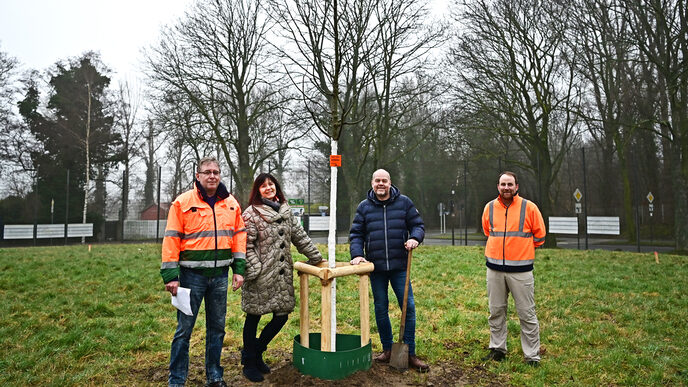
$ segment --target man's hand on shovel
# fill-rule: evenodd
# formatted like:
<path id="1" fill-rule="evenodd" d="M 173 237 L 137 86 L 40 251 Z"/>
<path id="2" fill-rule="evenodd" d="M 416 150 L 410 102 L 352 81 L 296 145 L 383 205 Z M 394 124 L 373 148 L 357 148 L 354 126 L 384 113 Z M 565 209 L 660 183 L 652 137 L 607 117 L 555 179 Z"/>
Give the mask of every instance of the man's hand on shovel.
<path id="1" fill-rule="evenodd" d="M 419 243 L 416 239 L 410 239 L 405 242 L 405 246 L 406 250 L 410 251 L 418 247 Z"/>

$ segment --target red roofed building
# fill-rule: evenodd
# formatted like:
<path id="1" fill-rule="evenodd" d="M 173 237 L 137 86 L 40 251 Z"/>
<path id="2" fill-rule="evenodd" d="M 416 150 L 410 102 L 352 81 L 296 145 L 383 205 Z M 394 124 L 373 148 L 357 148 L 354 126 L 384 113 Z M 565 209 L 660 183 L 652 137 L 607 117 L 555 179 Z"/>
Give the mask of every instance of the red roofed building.
<path id="1" fill-rule="evenodd" d="M 156 215 L 158 210 L 157 203 L 153 203 L 143 209 L 140 213 L 139 220 L 156 220 Z M 168 215 L 169 210 L 171 203 L 169 202 L 162 202 L 160 208 L 159 219 L 166 220 Z"/>

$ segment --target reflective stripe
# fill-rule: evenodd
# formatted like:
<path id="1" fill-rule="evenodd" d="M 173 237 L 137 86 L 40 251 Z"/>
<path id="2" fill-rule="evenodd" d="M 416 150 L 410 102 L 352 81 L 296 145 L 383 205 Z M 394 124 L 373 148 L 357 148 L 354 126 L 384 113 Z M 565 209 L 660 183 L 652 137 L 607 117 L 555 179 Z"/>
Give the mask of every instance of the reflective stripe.
<path id="1" fill-rule="evenodd" d="M 233 252 L 232 255 L 234 259 L 244 259 L 246 258 L 246 254 L 242 252 Z"/>
<path id="2" fill-rule="evenodd" d="M 210 268 L 228 266 L 232 265 L 233 259 L 228 260 L 208 261 L 180 261 L 179 264 L 180 266 L 188 268 Z"/>
<path id="3" fill-rule="evenodd" d="M 514 266 L 524 266 L 531 265 L 534 263 L 534 259 L 522 260 L 505 260 L 492 258 L 485 256 L 487 262 L 497 265 Z"/>
<path id="4" fill-rule="evenodd" d="M 537 242 L 544 242 L 546 238 L 534 238 L 534 241 Z"/>
<path id="5" fill-rule="evenodd" d="M 524 228 L 524 224 L 526 215 L 527 199 L 522 199 L 519 223 L 519 227 L 518 231 L 523 232 Z"/>
<path id="6" fill-rule="evenodd" d="M 511 231 L 504 233 L 506 232 L 500 231 L 491 231 L 489 236 L 500 237 L 515 237 L 530 238 L 534 235 L 531 233 L 527 233 L 520 231 Z"/>
<path id="7" fill-rule="evenodd" d="M 494 204 L 495 200 L 494 200 L 489 203 L 489 220 L 490 230 L 492 231 L 494 228 L 493 213 L 494 215 Z"/>
<path id="8" fill-rule="evenodd" d="M 215 237 L 215 231 L 203 231 L 187 234 L 177 231 L 173 230 L 169 230 L 165 232 L 165 237 L 177 237 L 184 240 L 195 239 L 206 237 Z M 231 230 L 217 230 L 217 236 L 220 237 L 226 236 L 232 238 L 236 231 L 229 229 Z M 245 229 L 241 229 L 235 233 L 241 232 L 245 232 Z"/>
<path id="9" fill-rule="evenodd" d="M 161 269 L 173 269 L 178 267 L 179 266 L 179 262 L 177 261 L 173 261 L 171 262 L 162 262 L 161 267 Z"/>
<path id="10" fill-rule="evenodd" d="M 241 233 L 242 232 L 246 232 L 246 228 L 240 228 L 242 229 L 235 230 L 235 234 Z"/>
<path id="11" fill-rule="evenodd" d="M 167 237 L 172 237 L 183 238 L 184 234 L 184 233 L 174 230 L 166 230 L 164 236 Z"/>
<path id="12" fill-rule="evenodd" d="M 196 239 L 206 237 L 215 237 L 215 236 L 219 237 L 223 236 L 232 237 L 235 231 L 231 230 L 217 230 L 217 234 L 213 229 L 209 231 L 202 231 L 183 235 L 181 239 L 187 240 L 192 239 Z"/>

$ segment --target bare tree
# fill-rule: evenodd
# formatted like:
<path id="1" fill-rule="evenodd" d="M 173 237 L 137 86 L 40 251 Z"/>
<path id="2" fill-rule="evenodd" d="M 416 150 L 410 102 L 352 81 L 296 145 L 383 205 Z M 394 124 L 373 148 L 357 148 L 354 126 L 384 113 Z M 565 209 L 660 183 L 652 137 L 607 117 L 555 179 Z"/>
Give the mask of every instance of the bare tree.
<path id="1" fill-rule="evenodd" d="M 134 161 L 133 159 L 139 152 L 143 145 L 142 138 L 143 134 L 137 119 L 138 111 L 141 104 L 141 96 L 138 89 L 133 89 L 133 87 L 128 81 L 124 81 L 119 84 L 115 101 L 115 125 L 119 130 L 123 142 L 122 153 L 123 174 L 121 184 L 121 198 L 122 202 L 121 213 L 122 211 L 121 220 L 125 220 L 129 211 L 130 177 L 131 168 Z"/>
<path id="2" fill-rule="evenodd" d="M 373 149 L 372 169 L 389 164 L 401 157 L 406 152 L 388 152 L 395 140 L 415 127 L 419 127 L 428 122 L 432 114 L 432 109 L 420 110 L 416 109 L 418 102 L 422 101 L 432 107 L 431 100 L 441 94 L 441 84 L 432 77 L 424 77 L 422 73 L 430 69 L 429 52 L 444 42 L 444 29 L 442 24 L 426 24 L 428 12 L 426 1 L 393 0 L 380 0 L 375 6 L 376 33 L 371 52 L 365 59 L 365 64 L 372 80 L 370 90 L 366 96 L 372 99 L 375 106 L 369 124 L 371 128 L 371 145 Z M 406 144 L 406 150 L 412 149 L 420 143 L 427 134 L 427 131 L 414 139 L 413 144 Z M 427 114 L 417 114 L 422 111 Z"/>
<path id="3" fill-rule="evenodd" d="M 4 192 L 19 196 L 23 196 L 31 184 L 27 184 L 27 179 L 32 180 L 35 173 L 30 154 L 32 150 L 41 149 L 39 145 L 26 126 L 30 123 L 20 121 L 12 109 L 16 95 L 19 91 L 15 85 L 17 78 L 17 68 L 19 64 L 18 60 L 4 52 L 0 51 L 0 173 L 5 181 L 2 187 Z M 30 73 L 22 81 L 26 86 L 27 90 L 32 87 L 38 99 L 36 83 L 39 74 Z"/>
<path id="4" fill-rule="evenodd" d="M 648 62 L 652 64 L 657 75 L 657 87 L 659 91 L 659 116 L 655 123 L 664 139 L 663 144 L 665 160 L 671 171 L 674 199 L 674 231 L 677 250 L 688 250 L 688 193 L 684 188 L 688 182 L 688 70 L 688 5 L 685 0 L 633 0 L 627 2 L 629 25 L 640 50 Z"/>
<path id="5" fill-rule="evenodd" d="M 570 32 L 570 37 L 577 55 L 577 69 L 585 80 L 591 101 L 589 112 L 583 107 L 580 112 L 589 132 L 601 149 L 602 164 L 607 166 L 601 170 L 601 181 L 612 184 L 617 181 L 617 175 L 620 175 L 620 183 L 623 189 L 622 204 L 624 211 L 624 230 L 630 241 L 635 239 L 635 222 L 630 174 L 632 168 L 628 155 L 638 124 L 634 118 L 637 114 L 633 102 L 637 100 L 653 100 L 644 96 L 635 99 L 637 90 L 648 90 L 636 84 L 636 79 L 643 79 L 639 69 L 635 47 L 630 38 L 630 31 L 626 19 L 620 16 L 624 12 L 624 2 L 613 0 L 581 0 L 574 13 L 574 24 Z M 620 174 L 613 168 L 615 156 L 618 157 Z M 605 200 L 608 206 L 613 206 L 612 198 Z M 599 185 L 602 190 L 607 191 L 607 185 Z"/>
<path id="6" fill-rule="evenodd" d="M 156 203 L 155 191 L 156 193 L 156 184 L 158 176 L 158 169 L 159 165 L 157 155 L 158 150 L 162 145 L 162 141 L 159 141 L 159 130 L 156 126 L 155 121 L 149 118 L 146 123 L 146 129 L 144 136 L 145 146 L 142 148 L 141 155 L 145 165 L 145 177 L 143 187 L 143 207 Z"/>
<path id="7" fill-rule="evenodd" d="M 373 170 L 382 167 L 391 168 L 425 140 L 429 132 L 438 128 L 429 124 L 431 117 L 440 107 L 433 102 L 444 90 L 437 77 L 425 75 L 435 67 L 429 52 L 444 42 L 444 29 L 441 24 L 431 25 L 428 20 L 427 3 L 423 1 L 395 0 L 382 0 L 372 3 L 372 14 L 369 28 L 372 39 L 364 41 L 366 53 L 362 58 L 368 82 L 359 86 L 364 88 L 358 100 L 354 101 L 350 116 L 351 123 L 341 139 L 341 153 L 346 160 L 341 169 L 345 184 L 343 188 L 343 204 L 348 206 L 348 214 L 353 218 L 359 197 L 363 197 L 368 188 L 367 182 Z M 417 109 L 419 104 L 424 104 L 428 109 Z M 414 135 L 408 136 L 411 131 Z"/>
<path id="8" fill-rule="evenodd" d="M 247 199 L 256 166 L 261 164 L 263 160 L 255 159 L 250 150 L 255 124 L 260 117 L 278 108 L 285 98 L 280 92 L 279 79 L 270 72 L 272 61 L 266 50 L 267 42 L 266 38 L 270 25 L 263 13 L 260 0 L 210 0 L 196 2 L 180 23 L 173 27 L 163 30 L 160 43 L 149 52 L 147 60 L 151 77 L 159 89 L 171 90 L 182 94 L 191 102 L 218 144 L 236 181 L 237 196 L 242 201 Z M 267 157 L 278 150 L 274 149 L 267 153 Z"/>
<path id="9" fill-rule="evenodd" d="M 288 40 L 284 48 L 276 47 L 286 61 L 287 72 L 300 93 L 303 102 L 318 129 L 330 140 L 330 155 L 338 155 L 338 142 L 344 127 L 354 124 L 352 113 L 369 79 L 363 64 L 368 53 L 367 47 L 371 45 L 372 31 L 369 23 L 374 11 L 376 0 L 353 1 L 323 0 L 271 0 L 270 4 L 271 16 L 282 29 L 284 39 Z M 335 256 L 337 200 L 337 167 L 330 167 L 330 220 L 328 242 L 329 265 L 334 268 Z M 336 338 L 336 280 L 331 283 L 333 317 L 330 328 L 331 338 Z"/>
<path id="10" fill-rule="evenodd" d="M 192 103 L 181 93 L 166 92 L 166 93 L 154 96 L 153 100 L 161 101 L 150 107 L 150 112 L 155 125 L 159 127 L 167 147 L 167 160 L 173 162 L 171 181 L 166 184 L 166 191 L 172 199 L 191 187 L 194 179 L 193 171 L 195 163 L 204 156 L 215 153 L 217 142 L 207 136 L 208 128 L 203 118 L 197 111 Z M 225 181 L 231 179 L 230 175 Z"/>
<path id="11" fill-rule="evenodd" d="M 528 161 L 524 165 L 536 176 L 538 192 L 536 196 L 545 218 L 552 213 L 551 189 L 565 155 L 576 133 L 576 124 L 573 107 L 577 102 L 577 86 L 573 69 L 565 59 L 572 56 L 567 53 L 566 36 L 570 3 L 561 1 L 543 3 L 531 0 L 480 0 L 462 3 L 463 8 L 456 18 L 463 29 L 458 30 L 456 44 L 451 51 L 451 57 L 457 77 L 457 93 L 479 121 L 474 122 L 475 126 L 513 140 Z M 548 244 L 556 244 L 556 240 L 548 237 Z"/>

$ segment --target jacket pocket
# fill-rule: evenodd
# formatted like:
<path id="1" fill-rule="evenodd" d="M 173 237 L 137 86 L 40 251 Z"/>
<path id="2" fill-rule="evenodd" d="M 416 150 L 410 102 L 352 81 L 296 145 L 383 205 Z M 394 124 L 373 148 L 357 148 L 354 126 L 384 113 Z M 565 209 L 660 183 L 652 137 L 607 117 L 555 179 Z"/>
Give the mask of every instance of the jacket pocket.
<path id="1" fill-rule="evenodd" d="M 196 233 L 202 231 L 208 231 L 213 229 L 212 220 L 212 209 L 201 207 L 191 207 L 183 213 L 184 223 L 184 233 L 188 235 L 189 234 Z"/>
<path id="2" fill-rule="evenodd" d="M 218 230 L 234 230 L 236 213 L 235 210 L 230 210 L 230 208 L 225 208 L 217 214 L 218 221 L 217 226 Z"/>

